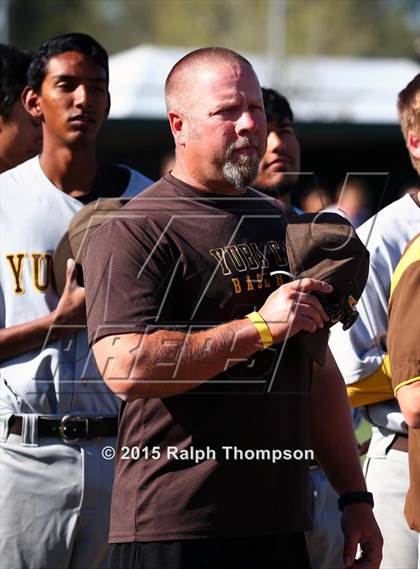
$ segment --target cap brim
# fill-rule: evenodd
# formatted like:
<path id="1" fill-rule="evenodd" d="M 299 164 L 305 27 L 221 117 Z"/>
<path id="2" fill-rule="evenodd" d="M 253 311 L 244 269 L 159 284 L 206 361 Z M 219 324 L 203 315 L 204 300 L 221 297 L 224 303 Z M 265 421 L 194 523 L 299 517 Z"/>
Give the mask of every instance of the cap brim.
<path id="1" fill-rule="evenodd" d="M 313 333 L 303 331 L 297 334 L 296 338 L 300 343 L 301 346 L 310 357 L 312 359 L 322 367 L 324 364 L 328 345 L 329 335 L 329 327 L 324 327 Z"/>

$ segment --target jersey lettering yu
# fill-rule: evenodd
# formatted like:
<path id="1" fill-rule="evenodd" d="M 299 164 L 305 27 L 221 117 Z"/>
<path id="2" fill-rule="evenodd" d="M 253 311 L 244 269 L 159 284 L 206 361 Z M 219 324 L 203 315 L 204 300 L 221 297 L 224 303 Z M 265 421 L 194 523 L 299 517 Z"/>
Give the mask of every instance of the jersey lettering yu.
<path id="1" fill-rule="evenodd" d="M 44 173 L 36 157 L 1 175 L 0 180 L 0 327 L 7 328 L 41 318 L 56 308 L 59 300 L 52 284 L 52 255 L 61 238 L 65 233 L 74 214 L 82 208 L 84 204 L 56 188 Z M 0 363 L 0 413 L 34 413 L 62 415 L 71 412 L 98 414 L 117 414 L 119 405 L 117 399 L 105 386 L 88 347 L 85 326 L 80 332 Z M 124 167 L 127 172 L 127 181 L 122 187 L 121 197 L 133 197 L 151 182 L 142 175 Z"/>

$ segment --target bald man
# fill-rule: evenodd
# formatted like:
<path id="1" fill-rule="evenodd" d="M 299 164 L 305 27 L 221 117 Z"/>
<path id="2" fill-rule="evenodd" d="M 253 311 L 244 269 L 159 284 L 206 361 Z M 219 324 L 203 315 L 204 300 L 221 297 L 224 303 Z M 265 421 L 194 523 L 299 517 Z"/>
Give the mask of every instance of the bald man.
<path id="1" fill-rule="evenodd" d="M 256 569 L 303 569 L 309 567 L 303 533 L 308 526 L 308 464 L 301 457 L 311 455 L 310 428 L 316 433 L 311 442 L 344 501 L 343 525 L 346 535 L 347 565 L 352 564 L 359 541 L 362 545 L 366 568 L 373 569 L 379 566 L 381 540 L 365 490 L 343 384 L 333 373 L 325 374 L 319 367 L 310 398 L 311 362 L 294 336 L 301 330 L 313 332 L 323 327 L 328 317 L 311 291 L 330 292 L 331 286 L 311 278 L 285 285 L 269 271 L 288 268 L 283 239 L 289 210 L 278 201 L 249 188 L 265 150 L 267 134 L 261 89 L 250 63 L 236 52 L 220 48 L 204 48 L 190 53 L 176 64 L 165 81 L 168 115 L 176 146 L 175 168 L 96 231 L 89 242 L 84 261 L 89 335 L 98 366 L 108 386 L 124 400 L 122 405 L 111 516 L 112 569 Z M 334 425 L 340 423 L 339 442 Z"/>

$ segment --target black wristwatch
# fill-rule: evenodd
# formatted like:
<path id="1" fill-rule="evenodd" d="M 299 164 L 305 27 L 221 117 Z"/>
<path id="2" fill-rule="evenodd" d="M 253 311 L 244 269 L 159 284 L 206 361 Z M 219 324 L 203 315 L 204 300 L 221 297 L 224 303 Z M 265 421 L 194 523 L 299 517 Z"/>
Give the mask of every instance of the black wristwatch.
<path id="1" fill-rule="evenodd" d="M 343 495 L 338 498 L 338 510 L 343 511 L 345 507 L 353 504 L 360 503 L 368 503 L 373 509 L 374 505 L 374 502 L 372 493 L 365 491 L 360 491 L 356 492 L 351 492 Z"/>

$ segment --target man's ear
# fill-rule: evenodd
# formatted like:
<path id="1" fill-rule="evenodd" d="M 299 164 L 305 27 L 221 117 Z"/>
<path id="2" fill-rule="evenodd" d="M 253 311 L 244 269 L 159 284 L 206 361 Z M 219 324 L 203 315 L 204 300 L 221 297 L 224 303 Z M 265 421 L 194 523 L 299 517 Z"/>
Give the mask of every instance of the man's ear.
<path id="1" fill-rule="evenodd" d="M 180 113 L 176 111 L 169 111 L 168 116 L 171 129 L 176 145 L 180 145 L 185 146 L 184 131 L 184 119 Z"/>
<path id="2" fill-rule="evenodd" d="M 414 159 L 416 160 L 420 160 L 420 136 L 415 134 L 412 130 L 408 132 L 407 141 L 407 145 L 409 152 Z"/>
<path id="3" fill-rule="evenodd" d="M 21 97 L 21 101 L 26 111 L 31 114 L 35 118 L 41 118 L 42 114 L 40 102 L 40 95 L 33 90 L 30 86 L 26 86 L 23 91 Z"/>

